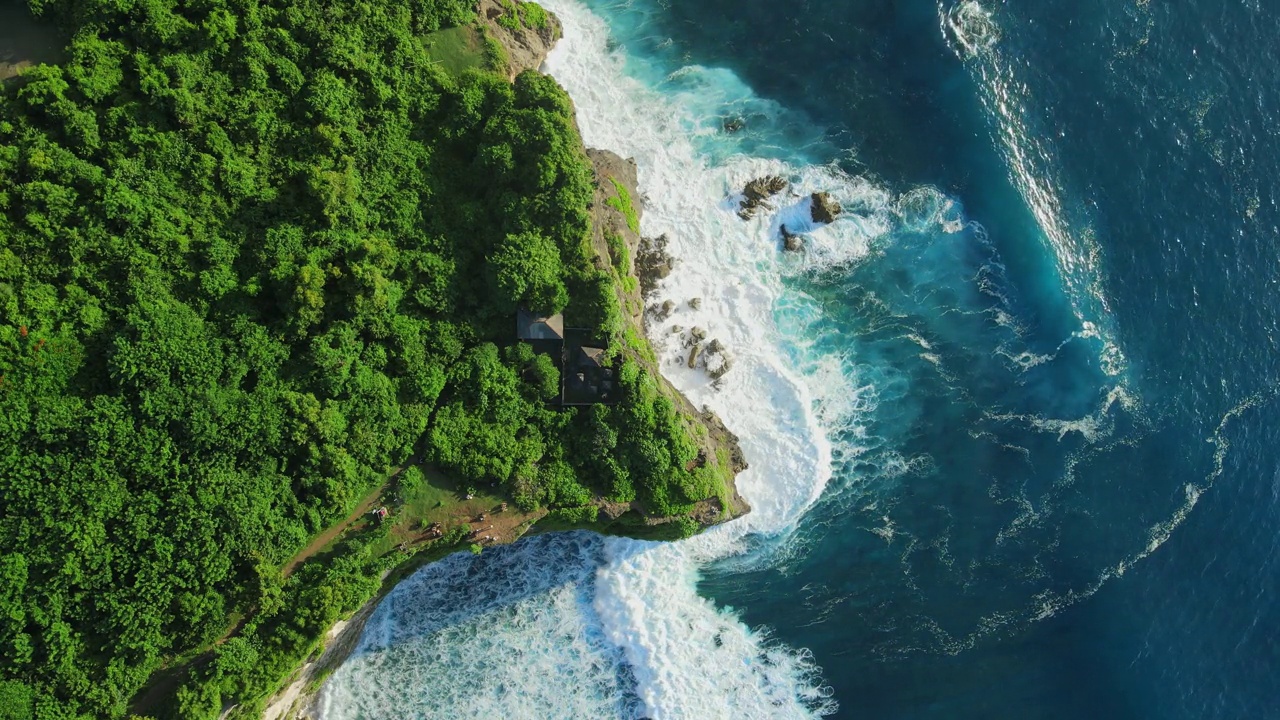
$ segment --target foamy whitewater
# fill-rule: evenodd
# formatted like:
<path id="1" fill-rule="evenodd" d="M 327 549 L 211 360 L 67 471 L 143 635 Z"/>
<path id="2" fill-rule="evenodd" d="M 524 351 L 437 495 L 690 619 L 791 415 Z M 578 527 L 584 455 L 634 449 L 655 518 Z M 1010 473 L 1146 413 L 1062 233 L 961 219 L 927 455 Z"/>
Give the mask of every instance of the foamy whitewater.
<path id="1" fill-rule="evenodd" d="M 679 264 L 653 301 L 673 300 L 679 310 L 649 331 L 667 375 L 697 406 L 710 406 L 740 438 L 750 469 L 738 477 L 738 488 L 754 509 L 748 516 L 681 543 L 658 544 L 580 534 L 534 537 L 480 556 L 456 555 L 424 569 L 395 589 L 373 615 L 356 651 L 326 685 L 320 703 L 323 718 L 461 717 L 788 718 L 826 714 L 835 708 L 808 653 L 770 640 L 765 630 L 747 628 L 730 609 L 717 607 L 695 591 L 701 564 L 755 549 L 745 562 L 761 562 L 821 493 L 831 474 L 830 427 L 854 432 L 859 416 L 875 403 L 870 390 L 858 387 L 848 359 L 811 353 L 803 331 L 822 312 L 810 299 L 783 288 L 784 275 L 859 262 L 879 235 L 901 220 L 895 200 L 871 184 L 827 167 L 794 167 L 778 161 L 731 154 L 718 163 L 694 143 L 711 135 L 706 119 L 727 106 L 778 114 L 727 71 L 693 67 L 662 79 L 664 93 L 642 80 L 649 68 L 631 66 L 624 49 L 609 49 L 606 23 L 572 0 L 549 0 L 543 4 L 563 21 L 565 33 L 544 67 L 573 97 L 585 143 L 636 159 L 644 202 L 643 235 L 666 235 Z M 731 352 L 735 367 L 717 383 L 680 363 L 679 335 L 670 331 L 672 325 L 703 328 Z M 737 188 L 763 174 L 782 174 L 794 183 L 788 194 L 775 199 L 779 210 L 745 223 L 735 215 Z M 845 206 L 864 209 L 825 228 L 809 222 L 808 194 L 828 190 Z M 946 199 L 928 193 L 907 202 L 913 223 L 959 223 Z M 811 235 L 806 259 L 783 258 L 776 241 L 778 224 Z M 697 311 L 687 301 L 701 298 Z"/>

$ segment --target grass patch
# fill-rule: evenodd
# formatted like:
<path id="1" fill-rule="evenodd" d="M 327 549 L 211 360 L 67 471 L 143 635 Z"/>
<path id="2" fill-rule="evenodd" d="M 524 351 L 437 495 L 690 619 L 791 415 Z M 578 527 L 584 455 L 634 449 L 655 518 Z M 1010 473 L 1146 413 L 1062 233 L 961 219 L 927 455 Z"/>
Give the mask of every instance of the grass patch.
<path id="1" fill-rule="evenodd" d="M 628 274 L 630 270 L 630 260 L 629 251 L 625 241 L 622 237 L 614 233 L 606 231 L 605 238 L 613 264 L 618 269 L 619 273 Z"/>
<path id="2" fill-rule="evenodd" d="M 594 506 L 582 506 L 584 507 L 565 508 L 554 510 L 550 512 L 538 522 L 536 526 L 539 532 L 557 532 L 588 528 L 592 528 L 598 519 L 598 508 Z"/>
<path id="3" fill-rule="evenodd" d="M 487 45 L 472 26 L 464 26 L 444 29 L 426 35 L 422 41 L 432 61 L 440 64 L 445 70 L 454 75 L 459 75 L 469 69 L 480 69 L 486 66 L 488 51 Z"/>
<path id="4" fill-rule="evenodd" d="M 510 31 L 515 32 L 523 28 L 532 29 L 545 29 L 549 24 L 549 18 L 547 12 L 540 6 L 534 2 L 528 1 L 516 3 L 511 0 L 500 0 L 504 13 L 495 20 L 499 25 Z"/>
<path id="5" fill-rule="evenodd" d="M 610 178 L 617 194 L 616 197 L 608 198 L 606 204 L 616 209 L 623 214 L 629 228 L 635 233 L 639 234 L 639 218 L 629 193 L 625 187 L 615 179 Z"/>
<path id="6" fill-rule="evenodd" d="M 470 519 L 483 513 L 491 513 L 504 499 L 496 494 L 462 487 L 441 472 L 427 466 L 409 466 L 398 476 L 395 491 L 397 502 L 394 515 L 387 519 L 392 525 L 388 535 L 376 543 L 371 550 L 372 557 L 381 557 L 404 545 L 415 545 L 423 541 L 427 528 L 437 522 L 447 531 L 467 524 Z M 469 499 L 465 496 L 470 492 L 474 496 Z"/>
<path id="7" fill-rule="evenodd" d="M 501 26 L 513 32 L 517 31 L 521 29 L 521 24 L 518 12 L 512 0 L 502 0 L 502 5 L 504 12 L 501 16 L 497 18 L 497 23 Z"/>
<path id="8" fill-rule="evenodd" d="M 534 29 L 544 29 L 548 26 L 549 22 L 548 16 L 545 10 L 538 4 L 529 0 L 527 0 L 520 5 L 521 15 L 521 21 L 526 27 Z"/>
<path id="9" fill-rule="evenodd" d="M 484 38 L 483 63 L 485 68 L 491 71 L 499 73 L 506 73 L 510 66 L 510 61 L 509 56 L 506 50 L 498 40 L 486 34 Z"/>
<path id="10" fill-rule="evenodd" d="M 643 359 L 655 367 L 658 365 L 656 355 L 647 340 L 638 334 L 635 328 L 629 322 L 623 333 L 624 341 L 627 347 L 636 353 Z"/>

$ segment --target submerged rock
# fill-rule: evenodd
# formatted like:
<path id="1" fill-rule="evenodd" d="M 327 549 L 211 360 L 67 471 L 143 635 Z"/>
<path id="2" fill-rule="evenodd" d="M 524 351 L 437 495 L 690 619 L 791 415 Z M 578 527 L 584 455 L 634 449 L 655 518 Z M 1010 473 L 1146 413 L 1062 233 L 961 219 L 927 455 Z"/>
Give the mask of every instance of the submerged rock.
<path id="1" fill-rule="evenodd" d="M 804 242 L 802 237 L 790 232 L 784 224 L 780 229 L 784 249 L 789 252 L 801 252 L 804 248 Z"/>
<path id="2" fill-rule="evenodd" d="M 789 184 L 784 178 L 777 176 L 767 176 L 751 180 L 745 187 L 743 191 L 744 198 L 740 203 L 738 214 L 744 221 L 752 218 L 760 207 L 768 207 L 768 199 L 785 189 Z"/>
<path id="3" fill-rule="evenodd" d="M 702 299 L 696 297 L 689 300 L 689 305 L 691 309 L 698 310 L 702 307 Z"/>
<path id="4" fill-rule="evenodd" d="M 818 192 L 811 195 L 811 217 L 814 222 L 828 224 L 834 221 L 837 216 L 842 212 L 842 208 L 839 203 L 826 192 Z"/>

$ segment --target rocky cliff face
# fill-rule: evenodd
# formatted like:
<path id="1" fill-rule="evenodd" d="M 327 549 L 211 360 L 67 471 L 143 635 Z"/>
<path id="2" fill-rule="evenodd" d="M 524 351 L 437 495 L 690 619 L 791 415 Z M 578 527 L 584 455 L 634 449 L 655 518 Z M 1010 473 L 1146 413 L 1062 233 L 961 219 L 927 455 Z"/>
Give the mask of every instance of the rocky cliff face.
<path id="1" fill-rule="evenodd" d="M 643 213 L 644 200 L 638 189 L 636 162 L 605 150 L 588 149 L 587 154 L 593 165 L 596 189 L 592 209 L 592 243 L 597 255 L 597 266 L 605 268 L 613 261 L 607 237 L 611 235 L 624 239 L 628 252 L 628 267 L 618 268 L 621 274 L 637 277 L 637 258 L 645 258 L 654 241 L 643 239 L 616 205 L 631 206 L 638 219 Z M 723 507 L 719 498 L 708 499 L 698 504 L 692 515 L 701 525 L 710 526 L 749 512 L 750 507 L 738 492 L 733 480 L 747 465 L 737 438 L 714 413 L 707 409 L 698 409 L 663 376 L 656 364 L 639 354 L 628 350 L 633 360 L 640 363 L 658 382 L 662 392 L 690 419 L 704 428 L 706 433 L 694 431 L 700 445 L 702 462 L 724 463 L 728 477 L 728 507 Z M 643 288 L 649 284 L 642 278 L 629 288 L 618 286 L 619 302 L 627 322 L 637 335 L 643 338 L 645 327 Z M 646 524 L 653 525 L 668 523 L 678 518 L 646 518 Z M 623 508 L 601 508 L 607 514 L 614 514 Z M 622 192 L 627 195 L 627 202 L 616 202 Z"/>
<path id="2" fill-rule="evenodd" d="M 522 0 L 481 0 L 477 7 L 477 13 L 485 25 L 487 33 L 499 42 L 508 54 L 508 76 L 512 79 L 525 70 L 538 70 L 556 41 L 563 35 L 560 21 L 550 12 L 545 13 L 546 22 L 543 27 L 531 26 L 523 18 L 529 17 L 521 11 Z"/>

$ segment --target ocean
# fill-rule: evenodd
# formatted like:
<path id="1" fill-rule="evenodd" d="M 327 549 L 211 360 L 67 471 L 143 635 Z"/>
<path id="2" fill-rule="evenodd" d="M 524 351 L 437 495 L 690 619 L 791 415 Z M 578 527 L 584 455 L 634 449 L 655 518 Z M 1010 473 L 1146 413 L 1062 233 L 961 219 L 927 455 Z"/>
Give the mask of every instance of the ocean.
<path id="1" fill-rule="evenodd" d="M 653 544 L 581 533 L 538 536 L 475 557 L 464 553 L 425 568 L 395 589 L 373 615 L 355 653 L 329 680 L 319 702 L 324 719 L 422 717 L 633 718 L 1255 718 L 1280 717 L 1280 271 L 1280 8 L 1257 0 L 980 2 L 860 0 L 837 2 L 544 0 L 566 29 L 546 68 L 573 96 L 585 142 L 638 160 L 646 236 L 667 235 L 679 264 L 655 297 L 679 309 L 651 332 L 668 376 L 696 403 L 711 406 L 740 437 L 751 468 L 738 479 L 752 514 L 680 544 Z M 678 363 L 678 339 L 666 326 L 702 326 L 734 355 L 734 369 L 718 383 Z M 764 175 L 782 175 L 791 187 L 749 222 L 734 213 L 744 183 Z M 846 210 L 832 225 L 811 223 L 808 195 L 828 191 Z M 804 235 L 803 253 L 781 251 L 780 226 Z"/>

